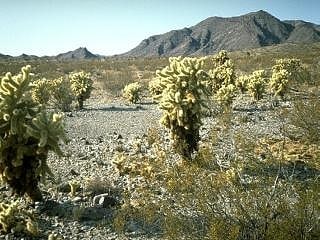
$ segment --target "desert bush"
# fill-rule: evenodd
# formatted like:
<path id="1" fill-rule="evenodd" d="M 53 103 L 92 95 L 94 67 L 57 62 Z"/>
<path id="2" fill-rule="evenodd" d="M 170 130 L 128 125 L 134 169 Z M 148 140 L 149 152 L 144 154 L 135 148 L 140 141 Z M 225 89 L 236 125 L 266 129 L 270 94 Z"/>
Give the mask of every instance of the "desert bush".
<path id="1" fill-rule="evenodd" d="M 320 139 L 320 101 L 319 94 L 315 93 L 309 93 L 306 99 L 299 99 L 293 102 L 293 108 L 289 115 L 289 122 L 293 125 L 297 127 L 300 133 L 305 140 L 313 143 L 319 143 Z"/>
<path id="2" fill-rule="evenodd" d="M 171 136 L 174 142 L 175 149 L 183 156 L 190 159 L 192 154 L 197 148 L 198 141 L 200 140 L 199 131 L 201 124 L 201 118 L 203 115 L 203 110 L 206 106 L 207 97 L 209 93 L 207 85 L 208 80 L 208 76 L 202 69 L 203 63 L 203 59 L 174 57 L 169 60 L 169 66 L 157 71 L 156 74 L 156 78 L 159 83 L 160 94 L 154 97 L 159 102 L 159 106 L 163 113 L 162 117 L 160 121 L 163 125 L 171 131 Z"/>
<path id="3" fill-rule="evenodd" d="M 61 77 L 51 80 L 52 98 L 53 106 L 58 109 L 64 112 L 67 112 L 72 110 L 72 103 L 74 99 L 74 95 L 72 94 L 70 82 L 66 79 L 62 77 Z"/>
<path id="4" fill-rule="evenodd" d="M 31 77 L 30 73 L 31 67 L 27 66 L 22 68 L 22 73 L 14 76 L 9 73 L 1 80 L 0 93 L 0 123 L 1 127 L 0 132 L 1 136 L 0 153 L 0 178 L 2 182 L 6 183 L 12 188 L 14 192 L 23 195 L 25 192 L 33 201 L 42 200 L 42 196 L 38 186 L 39 179 L 47 174 L 52 174 L 46 162 L 48 151 L 52 150 L 58 154 L 62 154 L 58 144 L 61 140 L 65 140 L 64 127 L 61 114 L 52 113 L 47 113 L 43 106 L 34 103 L 31 96 L 32 90 Z"/>
<path id="5" fill-rule="evenodd" d="M 124 87 L 123 92 L 123 97 L 126 99 L 131 103 L 137 103 L 140 99 L 141 101 L 141 94 L 142 88 L 139 82 L 135 82 L 130 84 L 129 84 Z"/>
<path id="6" fill-rule="evenodd" d="M 161 139 L 153 139 L 151 151 L 146 155 L 121 154 L 121 161 L 117 157 L 115 163 L 122 176 L 128 181 L 129 190 L 124 198 L 124 203 L 117 213 L 115 220 L 115 227 L 127 229 L 134 222 L 148 232 L 152 228 L 153 234 L 159 234 L 166 239 L 229 239 L 237 240 L 262 239 L 266 240 L 287 239 L 317 239 L 320 235 L 320 211 L 317 201 L 319 193 L 319 169 L 315 169 L 311 163 L 319 160 L 319 152 L 310 154 L 314 146 L 304 145 L 297 153 L 295 143 L 285 139 L 274 139 L 259 140 L 241 133 L 236 134 L 232 133 L 232 127 L 224 130 L 214 130 L 210 136 L 199 148 L 198 153 L 192 162 L 180 162 L 167 148 L 165 142 Z M 231 156 L 227 164 L 221 164 L 217 155 L 221 147 L 218 143 L 226 137 L 233 138 L 229 141 L 234 144 Z M 306 161 L 303 168 L 297 165 L 302 161 Z M 146 165 L 152 174 L 145 174 Z"/>
<path id="7" fill-rule="evenodd" d="M 90 95 L 93 88 L 93 82 L 91 78 L 90 74 L 83 71 L 79 72 L 71 73 L 69 74 L 69 78 L 71 85 L 71 89 L 73 93 L 77 100 L 79 109 L 83 109 L 83 105 L 84 101 L 91 97 L 90 96 Z"/>

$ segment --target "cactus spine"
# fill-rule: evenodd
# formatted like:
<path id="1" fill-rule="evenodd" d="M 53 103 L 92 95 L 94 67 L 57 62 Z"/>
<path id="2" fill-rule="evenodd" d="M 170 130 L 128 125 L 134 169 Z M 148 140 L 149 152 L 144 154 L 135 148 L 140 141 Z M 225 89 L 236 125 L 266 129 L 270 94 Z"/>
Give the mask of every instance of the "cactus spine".
<path id="1" fill-rule="evenodd" d="M 71 85 L 71 89 L 77 100 L 79 109 L 83 109 L 83 105 L 84 101 L 88 99 L 90 96 L 93 89 L 93 82 L 91 78 L 90 74 L 83 71 L 79 72 L 69 74 L 69 77 Z"/>
<path id="2" fill-rule="evenodd" d="M 198 149 L 198 141 L 200 140 L 199 131 L 200 127 L 202 124 L 201 120 L 203 113 L 203 109 L 206 108 L 207 97 L 209 93 L 208 88 L 208 75 L 202 70 L 204 59 L 190 58 L 173 57 L 169 59 L 169 65 L 162 69 L 156 72 L 156 79 L 153 81 L 158 81 L 157 87 L 158 89 L 157 93 L 159 94 L 153 97 L 159 102 L 159 107 L 164 112 L 160 121 L 163 125 L 171 131 L 171 136 L 173 140 L 175 149 L 183 156 L 189 159 L 191 158 L 191 154 Z"/>
<path id="3" fill-rule="evenodd" d="M 47 114 L 44 108 L 32 100 L 32 91 L 34 86 L 31 83 L 30 65 L 22 68 L 22 74 L 13 77 L 10 72 L 1 80 L 0 91 L 0 180 L 6 183 L 12 188 L 15 193 L 22 195 L 25 193 L 34 201 L 42 200 L 42 196 L 38 186 L 39 179 L 47 174 L 51 173 L 46 161 L 48 151 L 52 150 L 59 154 L 62 154 L 58 144 L 61 139 L 65 141 L 64 129 L 62 119 L 62 115 L 54 113 Z"/>

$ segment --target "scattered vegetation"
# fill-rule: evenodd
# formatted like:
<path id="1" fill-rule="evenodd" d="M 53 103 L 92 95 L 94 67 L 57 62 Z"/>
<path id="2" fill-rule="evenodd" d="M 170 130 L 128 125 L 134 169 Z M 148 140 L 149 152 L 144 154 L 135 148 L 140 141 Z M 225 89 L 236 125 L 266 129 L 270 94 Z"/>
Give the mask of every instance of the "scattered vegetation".
<path id="1" fill-rule="evenodd" d="M 72 111 L 72 101 L 76 98 L 80 109 L 92 93 L 92 78 L 97 79 L 103 88 L 116 96 L 128 84 L 124 91 L 132 103 L 139 101 L 141 87 L 148 84 L 151 97 L 158 103 L 162 113 L 161 123 L 170 131 L 174 148 L 166 141 L 165 136 L 156 129 L 151 129 L 142 141 L 132 143 L 132 151 L 114 151 L 113 168 L 118 172 L 122 190 L 116 189 L 107 179 L 88 179 L 81 187 L 91 197 L 108 192 L 121 196 L 120 205 L 113 209 L 113 228 L 124 233 L 134 225 L 144 233 L 157 235 L 167 239 L 227 239 L 238 240 L 257 239 L 266 240 L 305 239 L 320 239 L 319 177 L 320 173 L 319 120 L 319 70 L 313 50 L 310 54 L 285 52 L 273 54 L 269 47 L 249 54 L 239 52 L 229 53 L 223 51 L 212 57 L 200 58 L 184 58 L 176 57 L 168 59 L 108 59 L 104 61 L 35 63 L 38 75 L 31 75 L 29 66 L 22 68 L 22 73 L 12 76 L 9 72 L 1 79 L 0 94 L 0 180 L 9 185 L 19 195 L 27 194 L 33 201 L 43 200 L 38 184 L 40 179 L 51 173 L 46 160 L 50 149 L 61 155 L 59 142 L 65 139 L 62 115 L 45 108 L 52 106 L 63 111 Z M 247 93 L 260 105 L 278 97 L 290 96 L 290 102 L 283 108 L 279 105 L 272 108 L 284 124 L 280 135 L 255 136 L 239 128 L 239 124 L 234 116 L 233 102 L 240 105 L 247 100 Z M 35 236 L 39 232 L 33 213 L 24 209 L 16 202 L 8 204 L 3 201 L 0 205 L 0 233 L 5 234 L 10 232 Z M 216 102 L 229 107 L 212 116 L 214 126 L 203 125 L 202 120 L 209 104 L 216 106 Z M 72 198 L 80 193 L 80 184 L 76 179 L 67 183 Z M 88 208 L 82 205 L 73 209 L 74 218 L 79 220 Z M 16 73 L 22 63 L 6 63 L 5 67 Z M 200 127 L 211 129 L 207 137 L 200 139 Z M 243 124 L 251 123 L 250 115 L 243 115 Z M 193 161 L 182 161 L 176 153 L 185 158 Z M 58 239 L 52 233 L 49 239 Z M 274 63 L 275 55 L 279 60 Z M 210 102 L 211 95 L 215 102 Z"/>

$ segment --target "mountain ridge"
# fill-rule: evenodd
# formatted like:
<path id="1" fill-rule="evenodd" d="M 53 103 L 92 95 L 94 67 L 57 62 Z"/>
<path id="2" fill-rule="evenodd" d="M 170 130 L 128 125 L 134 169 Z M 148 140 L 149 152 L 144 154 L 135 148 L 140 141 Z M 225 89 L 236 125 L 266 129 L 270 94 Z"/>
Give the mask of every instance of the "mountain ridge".
<path id="1" fill-rule="evenodd" d="M 119 55 L 125 57 L 144 57 L 186 55 L 204 55 L 213 54 L 222 49 L 231 51 L 238 50 L 242 50 L 284 43 L 311 43 L 320 41 L 320 25 L 318 25 L 300 20 L 290 20 L 282 21 L 265 11 L 261 10 L 256 12 L 252 12 L 244 15 L 232 17 L 210 17 L 191 27 L 176 30 L 172 30 L 166 33 L 155 35 L 143 40 L 138 46 L 125 53 Z"/>
<path id="2" fill-rule="evenodd" d="M 151 36 L 141 41 L 139 45 L 127 52 L 107 57 L 162 57 L 182 55 L 187 56 L 211 55 L 223 49 L 229 51 L 244 50 L 286 43 L 309 43 L 320 42 L 320 25 L 301 20 L 280 20 L 264 10 L 248 13 L 240 16 L 228 17 L 221 17 L 215 16 L 205 19 L 193 26 L 170 31 L 163 34 L 159 34 Z M 85 47 L 80 47 L 74 50 L 66 52 L 53 56 L 44 56 L 40 57 L 33 55 L 22 54 L 14 57 L 0 53 L 0 60 L 9 60 L 13 59 L 22 60 L 49 59 L 54 60 L 80 60 L 101 59 L 107 56 L 92 53 Z"/>
<path id="3" fill-rule="evenodd" d="M 66 60 L 78 60 L 95 59 L 99 59 L 104 57 L 103 55 L 95 54 L 91 53 L 86 47 L 80 47 L 74 50 L 58 54 L 54 56 L 41 56 L 41 57 L 34 55 L 22 54 L 18 56 L 14 56 L 2 54 L 0 52 L 0 59 L 5 60 L 15 59 L 20 60 L 27 60 L 46 59 Z"/>

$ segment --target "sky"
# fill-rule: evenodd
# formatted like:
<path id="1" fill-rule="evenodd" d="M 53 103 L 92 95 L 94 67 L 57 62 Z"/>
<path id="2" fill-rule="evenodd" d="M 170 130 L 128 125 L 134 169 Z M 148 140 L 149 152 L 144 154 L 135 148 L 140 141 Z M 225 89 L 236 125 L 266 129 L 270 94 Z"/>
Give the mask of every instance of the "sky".
<path id="1" fill-rule="evenodd" d="M 176 29 L 192 26 L 209 17 L 215 16 L 226 17 L 236 16 L 263 9 L 281 20 L 298 19 L 320 24 L 320 0 L 196 0 L 0 0 L 0 53 L 15 56 L 25 53 L 39 56 L 48 55 L 55 55 L 82 47 L 86 47 L 95 54 L 110 55 L 123 53 L 135 47 L 143 40 L 153 35 L 160 34 Z"/>

